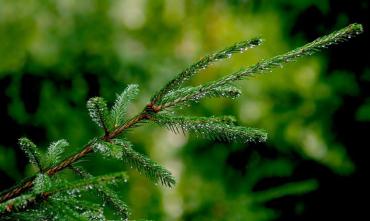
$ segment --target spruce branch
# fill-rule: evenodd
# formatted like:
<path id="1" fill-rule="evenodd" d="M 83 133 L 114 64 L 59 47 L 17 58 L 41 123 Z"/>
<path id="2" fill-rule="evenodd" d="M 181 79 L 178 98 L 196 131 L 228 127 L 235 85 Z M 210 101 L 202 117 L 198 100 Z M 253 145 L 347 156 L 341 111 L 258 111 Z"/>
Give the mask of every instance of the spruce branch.
<path id="1" fill-rule="evenodd" d="M 286 53 L 281 55 L 276 56 L 272 58 L 261 61 L 254 65 L 231 74 L 224 77 L 219 80 L 207 83 L 201 87 L 200 87 L 198 91 L 193 94 L 192 97 L 196 97 L 200 96 L 210 90 L 233 82 L 241 80 L 245 78 L 270 71 L 275 68 L 279 67 L 283 67 L 284 64 L 294 61 L 300 57 L 312 55 L 317 52 L 330 46 L 344 42 L 362 33 L 363 32 L 362 25 L 358 24 L 351 24 L 351 25 L 325 36 L 319 38 L 310 43 Z"/>
<path id="2" fill-rule="evenodd" d="M 153 121 L 162 126 L 164 126 L 175 133 L 181 133 L 190 132 L 200 137 L 219 140 L 221 141 L 246 143 L 247 142 L 262 142 L 266 141 L 267 137 L 267 133 L 259 129 L 245 127 L 232 125 L 232 124 L 223 122 L 224 118 L 210 117 L 212 118 L 202 117 L 194 117 L 174 116 L 166 114 L 157 114 L 153 119 Z"/>
<path id="3" fill-rule="evenodd" d="M 230 58 L 233 54 L 238 53 L 242 53 L 247 50 L 256 47 L 262 43 L 262 39 L 258 38 L 256 38 L 249 40 L 240 42 L 233 45 L 216 53 L 207 56 L 203 58 L 194 64 L 189 67 L 179 74 L 172 80 L 168 83 L 156 94 L 152 97 L 151 102 L 153 104 L 157 104 L 163 96 L 172 90 L 178 89 L 182 84 L 200 71 L 206 68 L 211 64 L 215 62 L 226 58 Z"/>
<path id="4" fill-rule="evenodd" d="M 123 148 L 122 157 L 130 165 L 136 168 L 156 182 L 160 182 L 167 186 L 172 186 L 175 182 L 171 174 L 166 170 L 146 157 L 134 151 L 131 144 L 125 140 L 115 139 L 128 129 L 135 127 L 140 123 L 152 120 L 177 132 L 181 131 L 194 132 L 200 136 L 215 139 L 244 142 L 249 141 L 265 141 L 266 133 L 257 129 L 235 126 L 235 120 L 229 117 L 216 118 L 177 117 L 159 113 L 167 108 L 191 101 L 197 101 L 202 98 L 216 96 L 235 98 L 240 92 L 230 84 L 247 77 L 268 71 L 306 55 L 310 55 L 324 48 L 344 41 L 357 35 L 362 32 L 362 26 L 358 24 L 353 24 L 345 28 L 316 40 L 304 46 L 291 51 L 260 62 L 254 65 L 222 78 L 218 80 L 194 87 L 190 87 L 186 89 L 180 88 L 183 83 L 197 73 L 215 61 L 226 58 L 233 54 L 261 44 L 260 38 L 240 43 L 212 55 L 206 57 L 182 72 L 157 93 L 140 113 L 125 122 L 123 117 L 127 109 L 126 105 L 132 98 L 124 99 L 122 94 L 118 98 L 112 110 L 115 114 L 109 113 L 107 106 L 103 98 L 92 98 L 86 103 L 92 120 L 104 129 L 104 136 L 94 139 L 78 152 L 43 171 L 36 147 L 32 142 L 25 138 L 20 139 L 21 148 L 25 151 L 31 162 L 37 166 L 44 176 L 38 175 L 27 179 L 20 184 L 2 192 L 0 200 L 0 211 L 7 213 L 13 212 L 18 201 L 20 205 L 38 202 L 43 200 L 55 192 L 61 192 L 72 187 L 70 183 L 56 189 L 57 185 L 51 185 L 49 192 L 35 193 L 44 189 L 49 189 L 48 185 L 39 185 L 46 176 L 52 176 L 70 166 L 95 150 L 94 145 L 98 142 L 105 142 L 110 145 L 117 145 Z M 104 183 L 104 180 L 110 177 L 104 177 L 87 179 L 94 183 Z M 131 85 L 131 93 L 127 92 L 125 96 L 135 96 L 135 87 Z M 59 158 L 59 149 L 54 147 L 54 158 Z M 89 184 L 88 183 L 73 183 L 75 188 Z M 24 193 L 33 187 L 34 191 Z M 112 129 L 112 120 L 114 125 Z"/>

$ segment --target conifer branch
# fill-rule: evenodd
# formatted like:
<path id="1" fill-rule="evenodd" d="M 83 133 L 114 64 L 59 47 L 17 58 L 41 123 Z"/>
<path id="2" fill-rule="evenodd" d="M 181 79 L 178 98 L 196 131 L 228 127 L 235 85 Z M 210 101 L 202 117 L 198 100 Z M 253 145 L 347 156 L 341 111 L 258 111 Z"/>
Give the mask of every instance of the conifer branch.
<path id="1" fill-rule="evenodd" d="M 239 43 L 219 52 L 206 57 L 183 71 L 171 81 L 161 90 L 153 96 L 149 104 L 139 114 L 124 122 L 124 116 L 127 110 L 127 105 L 137 93 L 137 86 L 129 86 L 117 99 L 111 113 L 108 110 L 107 105 L 103 98 L 92 98 L 86 103 L 92 120 L 104 129 L 104 136 L 94 139 L 77 153 L 57 163 L 52 163 L 48 169 L 43 170 L 40 155 L 32 142 L 25 138 L 20 139 L 21 148 L 25 151 L 31 163 L 36 165 L 40 171 L 38 175 L 25 180 L 18 185 L 3 192 L 0 199 L 0 213 L 11 213 L 20 205 L 25 202 L 30 204 L 44 200 L 52 194 L 73 188 L 102 183 L 121 175 L 115 175 L 87 178 L 79 182 L 48 185 L 51 181 L 48 176 L 52 176 L 70 166 L 96 149 L 96 144 L 100 142 L 109 145 L 118 145 L 124 150 L 114 157 L 123 159 L 130 165 L 149 177 L 155 182 L 159 182 L 170 187 L 176 182 L 168 171 L 146 157 L 133 150 L 131 145 L 128 141 L 116 138 L 128 129 L 146 121 L 151 120 L 176 132 L 191 132 L 203 137 L 228 141 L 248 142 L 253 141 L 261 142 L 266 140 L 266 133 L 258 129 L 236 126 L 235 119 L 228 117 L 180 117 L 158 113 L 170 107 L 177 106 L 190 101 L 197 101 L 202 98 L 209 97 L 225 97 L 234 98 L 241 94 L 239 90 L 230 84 L 247 77 L 268 71 L 306 55 L 310 55 L 328 46 L 342 42 L 357 35 L 362 32 L 362 26 L 358 24 L 353 24 L 345 28 L 323 37 L 301 47 L 284 54 L 265 60 L 247 68 L 226 76 L 218 80 L 194 87 L 180 88 L 182 84 L 201 70 L 207 67 L 215 61 L 229 57 L 232 53 L 237 53 L 261 44 L 261 39 L 255 39 Z M 58 159 L 66 143 L 62 142 L 52 144 L 49 148 L 48 153 L 53 162 Z M 24 194 L 23 193 L 34 187 L 32 192 Z"/>
<path id="2" fill-rule="evenodd" d="M 177 98 L 176 102 L 169 102 L 164 104 L 160 104 L 158 108 L 159 109 L 171 107 L 178 103 L 190 100 L 198 100 L 207 95 L 210 91 L 229 84 L 233 82 L 241 80 L 247 77 L 253 76 L 259 74 L 264 73 L 278 67 L 283 67 L 284 64 L 294 61 L 299 58 L 303 56 L 311 55 L 319 51 L 328 47 L 348 40 L 362 33 L 363 31 L 361 24 L 353 24 L 334 32 L 330 34 L 319 38 L 310 43 L 286 53 L 281 55 L 276 56 L 272 58 L 261 61 L 254 65 L 236 72 L 232 74 L 226 76 L 218 80 L 213 81 L 197 87 L 189 93 L 184 96 Z"/>
<path id="3" fill-rule="evenodd" d="M 333 45 L 346 41 L 351 38 L 362 33 L 362 26 L 358 24 L 352 24 L 352 25 L 330 34 L 319 38 L 310 43 L 291 51 L 260 62 L 248 68 L 239 71 L 233 74 L 227 76 L 219 80 L 212 82 L 208 83 L 197 92 L 193 96 L 198 96 L 206 91 L 211 90 L 209 89 L 217 87 L 236 81 L 241 80 L 246 77 L 251 76 L 269 71 L 277 67 L 281 67 L 285 64 L 294 61 L 302 56 L 306 56 L 311 55 L 321 50 Z"/>
<path id="4" fill-rule="evenodd" d="M 179 74 L 172 80 L 165 85 L 163 89 L 162 89 L 156 94 L 152 98 L 150 103 L 155 104 L 166 94 L 172 90 L 176 90 L 183 83 L 189 79 L 200 71 L 206 68 L 211 64 L 215 62 L 226 58 L 230 58 L 233 54 L 238 53 L 242 53 L 247 50 L 255 47 L 262 44 L 262 39 L 258 38 L 253 39 L 237 43 L 236 44 L 218 52 L 207 56 L 203 58 L 196 63 L 192 65 Z"/>

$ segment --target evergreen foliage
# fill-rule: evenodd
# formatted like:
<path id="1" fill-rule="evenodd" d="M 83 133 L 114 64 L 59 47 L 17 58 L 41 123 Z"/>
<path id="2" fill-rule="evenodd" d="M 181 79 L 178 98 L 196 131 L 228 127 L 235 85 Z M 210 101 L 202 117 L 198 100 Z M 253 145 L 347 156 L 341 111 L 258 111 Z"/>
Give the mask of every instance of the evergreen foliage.
<path id="1" fill-rule="evenodd" d="M 113 122 L 114 126 L 117 127 L 121 125 L 124 121 L 125 119 L 125 115 L 127 111 L 128 105 L 138 94 L 139 92 L 139 86 L 135 84 L 131 84 L 126 87 L 126 88 L 121 94 L 117 95 L 117 98 L 115 103 L 113 107 L 112 106 L 112 111 L 111 115 Z"/>
<path id="2" fill-rule="evenodd" d="M 121 200 L 109 186 L 105 185 L 102 185 L 95 189 L 95 190 L 102 199 L 106 204 L 112 206 L 117 214 L 124 219 L 128 218 L 129 214 L 129 210 L 127 205 Z M 69 167 L 77 174 L 82 178 L 89 178 L 94 177 L 82 168 L 78 168 L 72 165 Z"/>
<path id="3" fill-rule="evenodd" d="M 46 167 L 50 167 L 54 165 L 53 164 L 60 161 L 60 158 L 63 152 L 65 147 L 69 146 L 69 144 L 66 140 L 62 139 L 63 140 L 59 140 L 50 144 L 47 150 L 47 152 L 44 159 Z"/>
<path id="4" fill-rule="evenodd" d="M 129 141 L 120 139 L 114 139 L 112 144 L 109 146 L 120 146 L 123 150 L 123 159 L 126 164 L 133 168 L 137 169 L 141 173 L 145 175 L 149 178 L 155 183 L 160 183 L 166 186 L 171 187 L 175 184 L 175 180 L 169 171 L 147 157 L 137 152 L 132 148 L 132 144 Z"/>
<path id="5" fill-rule="evenodd" d="M 262 40 L 258 38 L 253 39 L 237 43 L 230 47 L 213 54 L 207 56 L 203 58 L 183 71 L 179 74 L 171 81 L 165 85 L 165 87 L 152 97 L 151 101 L 155 104 L 159 100 L 170 91 L 175 90 L 182 84 L 200 71 L 206 68 L 211 64 L 222 59 L 229 58 L 236 53 L 242 53 L 249 49 L 253 48 L 261 44 Z"/>
<path id="6" fill-rule="evenodd" d="M 108 132 L 109 128 L 110 119 L 109 112 L 107 106 L 107 104 L 103 98 L 99 97 L 92 97 L 94 98 L 90 98 L 87 102 L 87 108 L 89 112 L 89 114 L 91 118 L 99 127 L 103 128 L 106 133 Z"/>
<path id="7" fill-rule="evenodd" d="M 40 154 L 36 146 L 32 141 L 27 138 L 20 138 L 19 140 L 19 144 L 21 148 L 29 159 L 30 163 L 37 167 L 40 170 L 38 171 L 42 171 L 42 167 L 40 159 Z"/>
<path id="8" fill-rule="evenodd" d="M 263 130 L 236 125 L 236 119 L 229 116 L 209 117 L 179 116 L 165 112 L 169 107 L 176 107 L 210 97 L 218 97 L 235 98 L 239 96 L 241 91 L 231 84 L 236 81 L 280 67 L 284 64 L 295 60 L 300 57 L 312 54 L 324 48 L 344 41 L 361 33 L 362 25 L 354 24 L 323 37 L 301 47 L 281 55 L 268 59 L 217 80 L 193 87 L 181 87 L 183 83 L 216 61 L 230 57 L 233 53 L 240 53 L 261 44 L 262 40 L 258 38 L 241 42 L 221 51 L 205 57 L 179 74 L 162 89 L 152 97 L 151 101 L 140 113 L 129 119 L 126 117 L 128 105 L 138 93 L 138 85 L 129 85 L 117 98 L 110 111 L 104 98 L 96 97 L 87 100 L 87 108 L 91 118 L 104 132 L 103 136 L 94 138 L 80 151 L 70 157 L 63 157 L 64 149 L 69 143 L 65 140 L 60 140 L 50 144 L 45 154 L 41 154 L 34 143 L 26 138 L 21 138 L 19 142 L 21 149 L 25 152 L 31 163 L 38 168 L 38 173 L 33 177 L 27 179 L 18 185 L 2 192 L 0 202 L 0 213 L 2 219 L 15 220 L 103 220 L 107 219 L 102 206 L 83 197 L 81 193 L 87 194 L 92 190 L 96 191 L 103 201 L 115 209 L 119 218 L 123 220 L 127 220 L 129 213 L 126 205 L 109 184 L 128 181 L 124 171 L 106 175 L 94 176 L 82 168 L 78 168 L 73 165 L 89 153 L 97 153 L 107 158 L 113 158 L 119 160 L 143 174 L 155 182 L 171 188 L 175 183 L 175 179 L 170 172 L 144 155 L 134 150 L 133 146 L 130 141 L 126 140 L 123 132 L 143 122 L 152 121 L 171 130 L 176 133 L 183 132 L 189 132 L 197 136 L 229 142 L 264 142 L 268 136 Z M 65 180 L 59 172 L 67 168 L 72 169 L 79 177 L 74 180 Z M 276 191 L 271 193 L 271 197 L 280 194 Z"/>
<path id="9" fill-rule="evenodd" d="M 35 185 L 31 192 L 14 198 L 6 202 L 0 204 L 1 214 L 3 214 L 2 218 L 11 220 L 15 219 L 28 220 L 61 220 L 104 220 L 103 208 L 98 204 L 92 203 L 88 201 L 82 200 L 81 192 L 87 192 L 93 189 L 98 189 L 103 187 L 108 184 L 113 184 L 117 181 L 127 181 L 127 175 L 123 172 L 119 172 L 111 174 L 95 177 L 86 177 L 80 180 L 71 182 L 60 179 L 51 180 L 47 175 L 39 174 L 34 181 Z M 10 210 L 13 212 L 10 217 L 6 212 Z M 35 204 L 39 207 L 32 208 Z M 113 195 L 112 197 L 117 197 Z"/>

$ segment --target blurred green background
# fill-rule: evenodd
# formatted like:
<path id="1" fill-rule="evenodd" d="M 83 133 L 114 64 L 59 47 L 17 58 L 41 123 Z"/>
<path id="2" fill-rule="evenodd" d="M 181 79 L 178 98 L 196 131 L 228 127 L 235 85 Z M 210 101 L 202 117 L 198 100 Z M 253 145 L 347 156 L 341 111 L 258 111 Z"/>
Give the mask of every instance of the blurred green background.
<path id="1" fill-rule="evenodd" d="M 369 200 L 368 147 L 367 137 L 370 131 L 370 83 L 368 31 L 368 1 L 306 0 L 297 1 L 237 0 L 223 1 L 191 0 L 133 0 L 113 1 L 31 0 L 26 2 L 18 0 L 0 0 L 0 189 L 4 189 L 36 171 L 27 164 L 27 159 L 17 147 L 17 138 L 27 136 L 43 148 L 54 140 L 66 138 L 72 146 L 69 151 L 77 151 L 89 140 L 100 133 L 89 119 L 85 106 L 87 98 L 100 95 L 113 103 L 115 97 L 127 84 L 136 83 L 141 87 L 140 95 L 130 110 L 131 116 L 141 110 L 152 94 L 183 69 L 201 57 L 238 41 L 260 36 L 266 40 L 264 45 L 211 67 L 192 80 L 193 85 L 215 79 L 266 58 L 285 52 L 316 38 L 354 22 L 363 23 L 366 32 L 358 38 L 314 56 L 302 59 L 280 70 L 238 83 L 244 94 L 237 100 L 207 100 L 182 111 L 197 116 L 235 115 L 241 124 L 265 129 L 270 134 L 267 144 L 226 144 L 174 134 L 154 125 L 147 125 L 131 131 L 129 135 L 137 150 L 148 155 L 169 169 L 176 177 L 178 184 L 171 189 L 153 185 L 148 179 L 129 169 L 130 181 L 121 187 L 121 196 L 132 209 L 131 219 L 176 220 L 320 220 L 331 219 L 363 220 L 368 213 L 362 200 Z M 96 175 L 126 169 L 121 162 L 102 159 L 96 155 L 81 163 Z"/>

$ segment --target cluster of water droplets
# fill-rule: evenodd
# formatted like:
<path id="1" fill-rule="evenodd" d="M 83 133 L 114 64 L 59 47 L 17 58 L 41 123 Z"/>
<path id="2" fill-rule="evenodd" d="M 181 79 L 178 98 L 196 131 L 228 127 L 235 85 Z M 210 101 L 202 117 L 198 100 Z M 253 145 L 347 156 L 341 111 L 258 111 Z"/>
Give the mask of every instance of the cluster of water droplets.
<path id="1" fill-rule="evenodd" d="M 33 191 L 36 193 L 40 193 L 48 191 L 52 186 L 53 185 L 51 180 L 49 176 L 41 173 L 39 173 L 36 177 L 34 181 Z"/>
<path id="2" fill-rule="evenodd" d="M 225 86 L 217 87 L 209 91 L 210 94 L 209 95 L 213 97 L 224 97 L 234 99 L 240 96 L 241 94 L 241 90 L 233 86 L 229 85 L 223 85 Z"/>
<path id="3" fill-rule="evenodd" d="M 106 217 L 104 215 L 104 209 L 102 208 L 97 208 L 99 209 L 90 210 L 86 210 L 81 214 L 82 216 L 87 218 L 89 220 L 93 221 L 97 221 L 106 220 Z"/>
<path id="4" fill-rule="evenodd" d="M 71 197 L 76 198 L 80 198 L 82 197 L 81 190 L 80 188 L 72 188 L 74 189 L 70 189 L 65 192 Z"/>
<path id="5" fill-rule="evenodd" d="M 103 98 L 99 97 L 92 97 L 94 98 L 90 98 L 87 103 L 87 108 L 89 112 L 89 114 L 91 118 L 99 127 L 103 128 L 105 123 L 103 118 L 107 116 L 108 115 L 108 111 L 106 103 Z"/>
<path id="6" fill-rule="evenodd" d="M 37 149 L 37 147 L 32 141 L 27 138 L 24 137 L 19 139 L 19 143 L 20 147 L 24 152 L 27 156 L 29 160 L 29 162 L 37 167 L 41 166 L 40 164 L 39 166 L 40 158 L 40 154 Z M 40 167 L 39 169 L 41 169 Z"/>
<path id="7" fill-rule="evenodd" d="M 51 166 L 56 163 L 59 162 L 60 158 L 60 155 L 64 152 L 64 148 L 70 145 L 69 144 L 65 139 L 64 139 L 62 139 L 51 143 L 48 148 L 45 158 L 45 161 L 48 166 Z"/>
<path id="8" fill-rule="evenodd" d="M 103 157 L 108 158 L 122 159 L 123 155 L 123 151 L 121 146 L 113 144 L 100 141 L 93 144 L 92 146 L 95 152 L 100 153 Z"/>
<path id="9" fill-rule="evenodd" d="M 257 129 L 236 126 L 232 123 L 228 122 L 223 122 L 222 120 L 214 118 L 203 118 L 181 117 L 162 117 L 158 122 L 176 133 L 184 132 L 189 132 L 193 133 L 198 137 L 213 139 L 230 142 L 240 142 L 244 143 L 253 141 L 254 142 L 262 142 L 266 140 L 266 133 Z"/>
<path id="10" fill-rule="evenodd" d="M 196 91 L 199 86 L 197 87 L 185 87 L 178 89 L 169 91 L 162 99 L 159 103 L 160 105 L 164 105 L 170 103 L 178 103 L 182 100 Z"/>
<path id="11" fill-rule="evenodd" d="M 101 154 L 106 157 L 110 156 L 110 149 L 105 143 L 101 142 L 97 142 L 92 145 L 92 148 L 95 150 L 93 151 Z"/>

